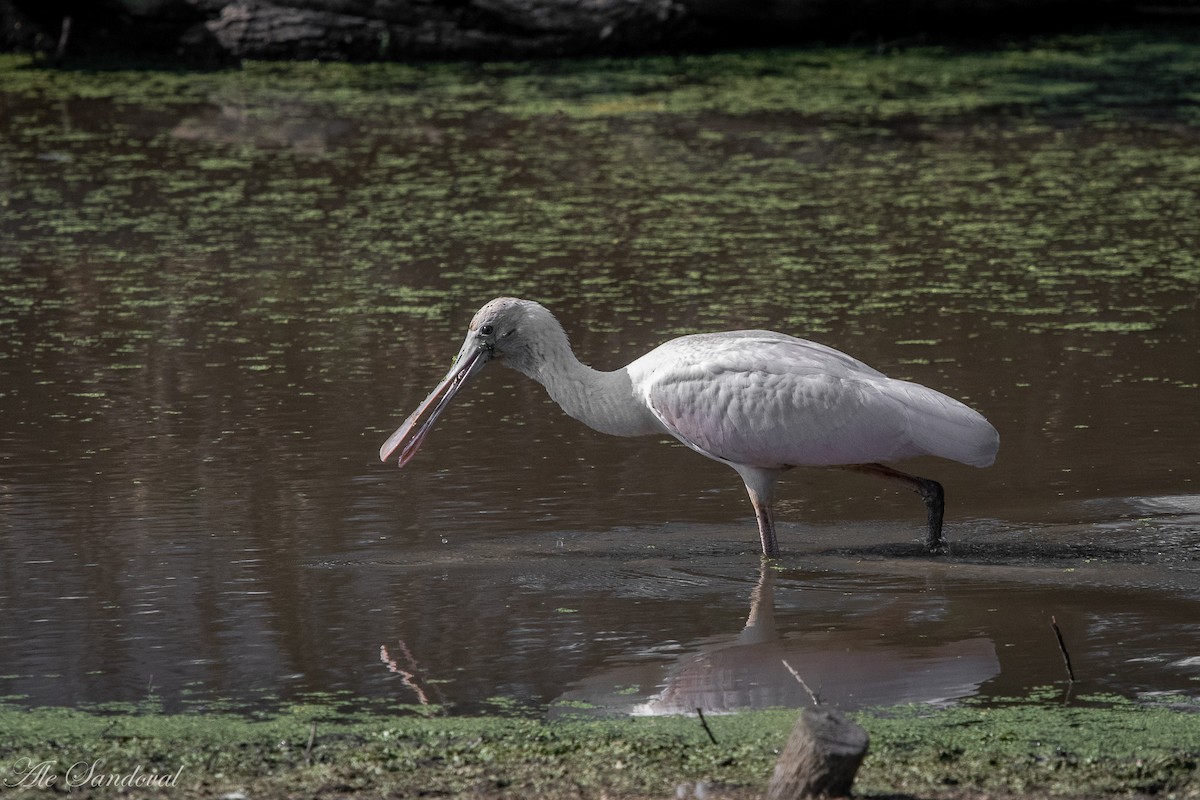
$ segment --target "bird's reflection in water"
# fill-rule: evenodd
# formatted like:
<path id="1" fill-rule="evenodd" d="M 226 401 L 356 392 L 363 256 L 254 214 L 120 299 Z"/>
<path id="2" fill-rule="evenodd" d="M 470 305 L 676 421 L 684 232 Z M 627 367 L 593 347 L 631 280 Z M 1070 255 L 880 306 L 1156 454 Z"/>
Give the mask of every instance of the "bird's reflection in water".
<path id="1" fill-rule="evenodd" d="M 870 618 L 856 619 L 856 629 L 780 634 L 776 623 L 774 571 L 764 560 L 753 594 L 747 623 L 737 634 L 706 639 L 670 664 L 657 661 L 613 668 L 585 679 L 551 706 L 551 715 L 580 712 L 583 707 L 597 714 L 661 715 L 728 712 L 767 707 L 800 707 L 813 704 L 808 688 L 823 702 L 847 709 L 915 703 L 943 704 L 975 694 L 982 683 L 998 674 L 1001 668 L 992 641 L 982 636 L 937 639 L 937 633 L 928 631 L 918 640 L 897 641 L 898 617 L 908 610 L 894 606 Z M 866 644 L 863 627 L 878 627 L 879 642 Z M 788 670 L 789 664 L 803 678 L 804 686 Z"/>

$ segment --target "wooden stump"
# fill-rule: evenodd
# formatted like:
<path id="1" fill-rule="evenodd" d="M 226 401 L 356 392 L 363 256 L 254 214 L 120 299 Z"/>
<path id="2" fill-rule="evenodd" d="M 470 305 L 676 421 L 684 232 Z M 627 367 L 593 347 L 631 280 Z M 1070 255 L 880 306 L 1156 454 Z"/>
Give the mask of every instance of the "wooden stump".
<path id="1" fill-rule="evenodd" d="M 778 761 L 767 792 L 767 800 L 795 800 L 799 798 L 834 797 L 848 796 L 856 773 L 866 754 L 868 746 L 868 735 L 864 729 L 839 711 L 829 708 L 804 708 Z"/>

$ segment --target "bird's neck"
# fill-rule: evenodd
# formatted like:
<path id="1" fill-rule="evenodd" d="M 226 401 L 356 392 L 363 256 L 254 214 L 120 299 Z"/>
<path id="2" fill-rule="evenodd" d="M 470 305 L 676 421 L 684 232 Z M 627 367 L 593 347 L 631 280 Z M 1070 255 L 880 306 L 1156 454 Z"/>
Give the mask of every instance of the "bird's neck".
<path id="1" fill-rule="evenodd" d="M 580 362 L 571 349 L 565 335 L 544 343 L 545 348 L 534 361 L 530 369 L 516 367 L 544 386 L 550 396 L 567 414 L 599 432 L 619 436 L 635 436 L 661 433 L 663 429 L 651 412 L 635 397 L 629 376 L 624 368 L 610 372 L 596 370 Z"/>

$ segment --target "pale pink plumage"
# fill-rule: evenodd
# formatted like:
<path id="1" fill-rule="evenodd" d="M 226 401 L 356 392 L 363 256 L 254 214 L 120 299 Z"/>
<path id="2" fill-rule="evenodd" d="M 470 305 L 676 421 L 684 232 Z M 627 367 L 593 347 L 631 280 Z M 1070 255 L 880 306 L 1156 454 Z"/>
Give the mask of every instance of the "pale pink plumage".
<path id="1" fill-rule="evenodd" d="M 452 397 L 488 360 L 497 359 L 543 384 L 553 399 L 569 414 L 599 431 L 622 436 L 668 433 L 696 451 L 732 466 L 742 475 L 756 512 L 765 556 L 778 554 L 771 509 L 775 482 L 783 471 L 794 466 L 843 467 L 900 481 L 922 494 L 929 512 L 928 546 L 933 550 L 941 545 L 942 487 L 934 481 L 909 475 L 880 464 L 928 454 L 982 467 L 992 464 L 998 451 L 999 435 L 982 415 L 950 397 L 920 385 L 888 377 L 856 359 L 824 345 L 769 331 L 740 331 L 686 336 L 671 340 L 615 372 L 599 372 L 578 362 L 558 321 L 540 304 L 514 298 L 497 298 L 475 314 L 452 371 L 380 449 L 383 461 L 402 448 L 401 467 L 411 459 Z"/>

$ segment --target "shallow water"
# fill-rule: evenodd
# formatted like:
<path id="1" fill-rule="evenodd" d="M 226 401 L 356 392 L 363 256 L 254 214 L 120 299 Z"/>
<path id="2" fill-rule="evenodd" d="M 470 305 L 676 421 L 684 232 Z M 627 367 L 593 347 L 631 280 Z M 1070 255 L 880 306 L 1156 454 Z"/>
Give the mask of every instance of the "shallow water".
<path id="1" fill-rule="evenodd" d="M 156 701 L 167 707 L 262 707 L 320 692 L 386 707 L 435 702 L 455 711 L 597 707 L 599 713 L 667 713 L 808 702 L 785 659 L 821 697 L 848 706 L 1006 697 L 1065 682 L 1051 618 L 1059 622 L 1078 678 L 1074 693 L 1195 694 L 1200 683 L 1200 263 L 1200 127 L 1170 107 L 1113 101 L 1098 111 L 1003 99 L 965 112 L 915 92 L 909 107 L 887 95 L 842 112 L 788 93 L 779 76 L 887 70 L 885 58 L 815 52 L 646 62 L 641 79 L 627 62 L 541 67 L 250 67 L 238 74 L 9 72 L 0 99 L 0 695 L 39 705 Z M 377 462 L 377 446 L 442 375 L 475 308 L 495 294 L 527 295 L 553 306 L 586 362 L 613 369 L 679 332 L 764 326 L 816 339 L 977 406 L 1002 432 L 1000 460 L 986 471 L 929 459 L 908 466 L 946 485 L 948 555 L 932 558 L 919 549 L 923 512 L 916 498 L 854 474 L 795 470 L 784 483 L 779 508 L 782 560 L 763 572 L 750 508 L 735 473 L 668 442 L 605 438 L 564 417 L 537 386 L 495 366 L 482 373 L 405 471 Z M 1163 100 L 1162 75 L 1145 71 L 1148 99 Z"/>

